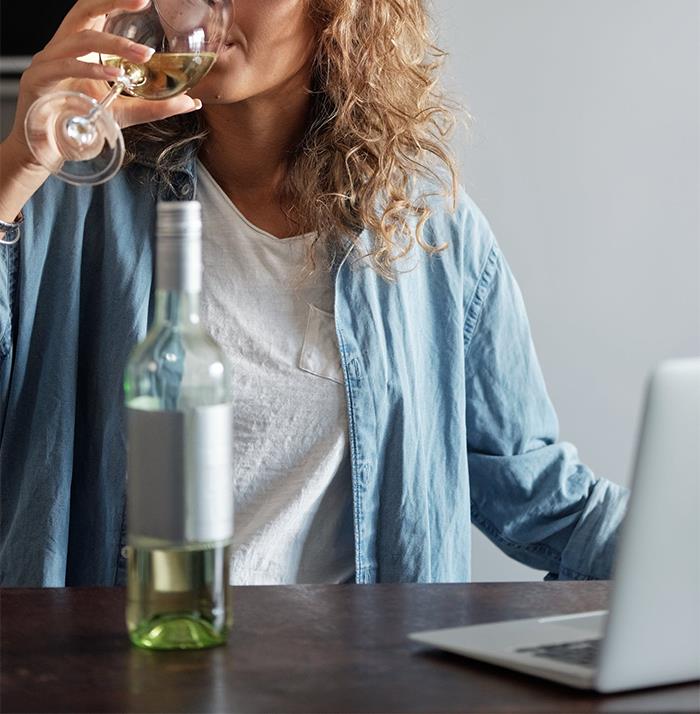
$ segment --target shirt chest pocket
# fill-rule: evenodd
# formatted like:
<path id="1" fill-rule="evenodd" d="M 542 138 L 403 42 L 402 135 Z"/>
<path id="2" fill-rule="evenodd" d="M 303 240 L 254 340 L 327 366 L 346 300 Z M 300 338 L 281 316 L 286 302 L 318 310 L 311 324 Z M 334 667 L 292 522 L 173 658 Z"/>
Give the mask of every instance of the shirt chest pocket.
<path id="1" fill-rule="evenodd" d="M 313 305 L 309 305 L 307 324 L 299 362 L 299 368 L 304 371 L 340 384 L 344 384 L 344 379 L 336 335 L 334 315 L 319 309 Z"/>

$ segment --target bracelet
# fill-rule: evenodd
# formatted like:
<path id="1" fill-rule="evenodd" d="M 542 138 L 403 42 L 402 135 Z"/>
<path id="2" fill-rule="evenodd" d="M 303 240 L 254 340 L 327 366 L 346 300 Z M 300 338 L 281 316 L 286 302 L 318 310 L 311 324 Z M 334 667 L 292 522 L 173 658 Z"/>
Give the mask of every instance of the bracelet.
<path id="1" fill-rule="evenodd" d="M 14 222 L 7 222 L 0 220 L 0 244 L 5 245 L 13 245 L 20 239 L 20 227 L 24 219 L 21 210 L 17 218 Z"/>

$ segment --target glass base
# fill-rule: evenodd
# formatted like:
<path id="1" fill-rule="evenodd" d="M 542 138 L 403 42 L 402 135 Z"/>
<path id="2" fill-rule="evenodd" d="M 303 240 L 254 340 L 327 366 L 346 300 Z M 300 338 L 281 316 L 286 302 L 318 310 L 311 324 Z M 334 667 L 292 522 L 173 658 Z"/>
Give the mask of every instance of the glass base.
<path id="1" fill-rule="evenodd" d="M 96 100 L 82 93 L 63 91 L 49 94 L 36 101 L 30 108 L 25 119 L 25 132 L 28 144 L 38 162 L 62 180 L 75 185 L 95 185 L 105 182 L 115 175 L 121 166 L 124 154 L 124 144 L 121 130 L 109 111 L 102 108 Z"/>

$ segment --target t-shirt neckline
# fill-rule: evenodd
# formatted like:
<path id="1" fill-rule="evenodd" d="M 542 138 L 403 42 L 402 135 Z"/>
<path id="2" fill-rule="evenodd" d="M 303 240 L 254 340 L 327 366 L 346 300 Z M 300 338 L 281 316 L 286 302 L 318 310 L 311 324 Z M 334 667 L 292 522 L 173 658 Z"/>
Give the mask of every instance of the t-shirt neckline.
<path id="1" fill-rule="evenodd" d="M 197 168 L 198 172 L 203 172 L 214 186 L 216 191 L 222 196 L 225 201 L 242 221 L 252 230 L 270 240 L 274 241 L 278 244 L 289 241 L 297 241 L 310 238 L 316 235 L 315 231 L 290 237 L 280 238 L 257 226 L 244 216 L 235 204 L 218 183 L 204 165 L 201 159 L 197 158 Z"/>

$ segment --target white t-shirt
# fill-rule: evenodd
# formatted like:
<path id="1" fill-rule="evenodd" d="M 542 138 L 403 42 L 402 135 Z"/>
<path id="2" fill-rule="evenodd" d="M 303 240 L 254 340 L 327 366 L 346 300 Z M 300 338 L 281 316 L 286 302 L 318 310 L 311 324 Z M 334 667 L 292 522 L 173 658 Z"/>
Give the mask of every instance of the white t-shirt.
<path id="1" fill-rule="evenodd" d="M 280 239 L 254 226 L 244 217 L 199 161 L 196 199 L 202 204 L 203 228 L 203 283 L 201 299 L 202 322 L 221 346 L 231 366 L 234 410 L 234 539 L 230 584 L 266 584 L 343 582 L 354 575 L 354 545 L 348 429 L 343 375 L 335 330 L 333 286 L 329 272 L 321 270 L 298 286 L 298 278 L 307 245 L 315 233 Z"/>

